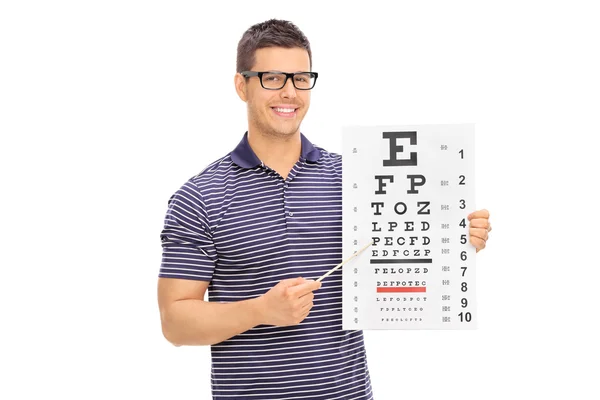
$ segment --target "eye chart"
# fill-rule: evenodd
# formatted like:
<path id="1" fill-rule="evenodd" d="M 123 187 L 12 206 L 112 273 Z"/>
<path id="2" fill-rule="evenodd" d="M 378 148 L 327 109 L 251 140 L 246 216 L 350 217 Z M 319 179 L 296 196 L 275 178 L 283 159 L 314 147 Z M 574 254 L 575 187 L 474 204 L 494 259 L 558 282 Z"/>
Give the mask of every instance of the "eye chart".
<path id="1" fill-rule="evenodd" d="M 457 124 L 451 125 L 378 126 L 345 127 L 343 133 L 343 258 L 348 257 L 368 245 L 366 249 L 343 267 L 343 329 L 353 330 L 358 329 L 475 329 L 477 320 L 475 298 L 475 248 L 470 244 L 468 215 L 475 210 L 474 181 L 474 124 Z"/>

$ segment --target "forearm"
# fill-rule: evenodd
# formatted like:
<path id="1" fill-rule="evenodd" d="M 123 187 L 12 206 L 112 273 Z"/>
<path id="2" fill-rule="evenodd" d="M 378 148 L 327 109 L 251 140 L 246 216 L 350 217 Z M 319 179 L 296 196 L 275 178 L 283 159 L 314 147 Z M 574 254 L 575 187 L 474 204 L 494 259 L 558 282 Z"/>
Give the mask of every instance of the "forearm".
<path id="1" fill-rule="evenodd" d="M 262 323 L 261 304 L 260 297 L 248 300 L 228 303 L 217 303 L 194 299 L 190 299 L 175 301 L 165 310 L 161 313 L 163 332 L 168 341 L 176 345 L 209 345 L 218 343 L 244 332 Z"/>

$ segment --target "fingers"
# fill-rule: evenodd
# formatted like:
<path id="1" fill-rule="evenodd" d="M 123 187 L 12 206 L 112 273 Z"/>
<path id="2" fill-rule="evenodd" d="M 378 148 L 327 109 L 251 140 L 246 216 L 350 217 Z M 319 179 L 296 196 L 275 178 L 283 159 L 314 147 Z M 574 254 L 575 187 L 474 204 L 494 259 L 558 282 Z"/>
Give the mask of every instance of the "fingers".
<path id="1" fill-rule="evenodd" d="M 293 324 L 297 324 L 301 323 L 305 319 L 306 319 L 312 309 L 314 305 L 312 298 L 315 296 L 305 295 L 300 300 L 304 302 L 297 306 L 296 312 L 294 312 L 294 320 Z"/>
<path id="2" fill-rule="evenodd" d="M 485 248 L 486 244 L 486 240 L 483 239 L 477 236 L 475 236 L 471 235 L 470 239 L 470 243 L 476 248 L 477 252 L 482 249 Z"/>
<path id="3" fill-rule="evenodd" d="M 279 283 L 286 287 L 291 287 L 296 286 L 306 281 L 305 279 L 301 277 L 297 277 L 297 278 L 284 279 Z"/>
<path id="4" fill-rule="evenodd" d="M 488 238 L 488 232 L 489 232 L 487 228 L 469 228 L 470 239 L 470 243 L 476 248 L 476 252 L 478 252 L 486 247 L 486 243 Z"/>
<path id="5" fill-rule="evenodd" d="M 487 230 L 490 225 L 489 220 L 485 219 L 472 219 L 469 226 L 472 228 L 481 228 Z"/>
<path id="6" fill-rule="evenodd" d="M 310 313 L 312 307 L 307 307 L 303 313 L 301 315 L 296 322 L 298 324 L 305 320 L 306 319 Z"/>
<path id="7" fill-rule="evenodd" d="M 491 225 L 487 219 L 474 219 L 470 221 L 470 227 L 469 232 L 471 236 L 474 236 L 484 241 L 487 241 L 489 237 L 489 232 L 491 232 Z"/>
<path id="8" fill-rule="evenodd" d="M 469 232 L 471 238 L 477 238 L 484 241 L 487 241 L 489 236 L 487 229 L 475 228 L 471 228 L 470 227 Z"/>
<path id="9" fill-rule="evenodd" d="M 490 213 L 487 209 L 483 209 L 474 212 L 468 215 L 468 218 L 470 222 L 470 227 L 481 228 L 485 228 L 489 233 L 492 229 L 489 220 Z"/>
<path id="10" fill-rule="evenodd" d="M 313 298 L 314 298 L 314 293 L 313 291 L 309 291 L 309 292 L 301 296 L 299 296 L 300 299 L 309 300 Z"/>
<path id="11" fill-rule="evenodd" d="M 468 215 L 468 218 L 470 222 L 469 226 L 470 240 L 471 244 L 475 247 L 477 252 L 485 248 L 487 241 L 489 237 L 489 233 L 492 229 L 489 219 L 490 214 L 488 210 L 483 209 L 474 212 Z"/>
<path id="12" fill-rule="evenodd" d="M 302 304 L 300 308 L 302 312 L 309 312 L 312 307 L 314 306 L 314 302 L 311 300 L 309 301 L 308 301 L 303 304 Z"/>
<path id="13" fill-rule="evenodd" d="M 320 288 L 322 283 L 312 280 L 304 280 L 304 282 L 294 286 L 288 288 L 288 294 L 297 297 L 301 297 Z"/>
<path id="14" fill-rule="evenodd" d="M 490 214 L 488 210 L 487 209 L 483 209 L 474 212 L 468 215 L 468 218 L 469 220 L 481 218 L 485 219 L 489 219 Z"/>
<path id="15" fill-rule="evenodd" d="M 312 303 L 314 299 L 314 293 L 312 292 L 310 292 L 301 297 L 300 296 L 299 301 L 302 306 Z"/>

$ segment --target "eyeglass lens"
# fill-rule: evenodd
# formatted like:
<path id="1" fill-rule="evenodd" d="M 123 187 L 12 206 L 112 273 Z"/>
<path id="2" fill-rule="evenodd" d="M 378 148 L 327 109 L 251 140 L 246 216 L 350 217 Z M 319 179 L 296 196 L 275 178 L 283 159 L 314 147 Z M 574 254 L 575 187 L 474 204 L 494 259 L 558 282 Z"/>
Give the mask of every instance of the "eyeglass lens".
<path id="1" fill-rule="evenodd" d="M 286 79 L 286 75 L 278 73 L 264 73 L 262 76 L 262 83 L 264 87 L 271 89 L 279 89 L 283 87 Z M 303 89 L 309 89 L 313 87 L 315 82 L 314 75 L 310 73 L 299 73 L 295 74 L 294 73 L 293 82 L 296 88 Z"/>

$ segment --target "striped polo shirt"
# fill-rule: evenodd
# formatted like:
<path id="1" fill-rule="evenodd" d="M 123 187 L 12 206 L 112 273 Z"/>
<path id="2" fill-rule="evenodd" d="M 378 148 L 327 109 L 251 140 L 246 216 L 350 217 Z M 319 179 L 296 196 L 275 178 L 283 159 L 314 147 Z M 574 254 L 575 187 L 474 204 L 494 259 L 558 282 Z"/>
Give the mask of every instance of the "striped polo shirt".
<path id="1" fill-rule="evenodd" d="M 342 157 L 314 145 L 301 133 L 301 155 L 286 179 L 262 163 L 250 147 L 246 132 L 236 148 L 184 183 L 170 198 L 161 237 L 163 254 L 159 277 L 209 281 L 208 296 L 210 302 L 233 302 L 257 297 L 265 293 L 281 280 L 300 276 L 307 279 L 316 279 L 342 261 Z M 362 331 L 342 330 L 342 270 L 338 270 L 323 280 L 321 289 L 315 291 L 314 306 L 307 318 L 298 325 L 285 327 L 261 325 L 222 342 L 211 346 L 212 364 L 211 380 L 213 399 L 256 399 L 364 400 L 373 398 Z"/>

